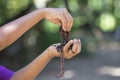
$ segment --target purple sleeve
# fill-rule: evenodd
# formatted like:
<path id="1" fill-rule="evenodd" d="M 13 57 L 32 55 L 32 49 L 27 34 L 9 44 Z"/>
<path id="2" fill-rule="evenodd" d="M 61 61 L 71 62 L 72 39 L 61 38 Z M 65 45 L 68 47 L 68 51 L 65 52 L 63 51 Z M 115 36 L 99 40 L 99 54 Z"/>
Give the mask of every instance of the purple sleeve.
<path id="1" fill-rule="evenodd" d="M 0 66 L 0 80 L 10 80 L 14 73 L 14 72 L 9 70 L 6 68 L 2 66 Z"/>

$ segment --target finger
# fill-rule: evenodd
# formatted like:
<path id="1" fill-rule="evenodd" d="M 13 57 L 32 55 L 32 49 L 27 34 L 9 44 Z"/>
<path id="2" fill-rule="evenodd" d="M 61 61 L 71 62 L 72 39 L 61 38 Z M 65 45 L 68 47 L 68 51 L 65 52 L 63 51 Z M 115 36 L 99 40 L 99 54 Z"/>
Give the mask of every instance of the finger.
<path id="1" fill-rule="evenodd" d="M 60 26 L 62 25 L 61 21 L 57 19 L 53 19 L 55 20 L 50 21 Z"/>
<path id="2" fill-rule="evenodd" d="M 73 41 L 74 40 L 70 40 L 64 47 L 63 50 L 66 54 L 67 53 L 70 46 L 72 45 Z"/>
<path id="3" fill-rule="evenodd" d="M 72 17 L 68 12 L 67 16 L 65 13 L 65 16 L 67 20 L 67 31 L 70 31 L 73 24 L 73 18 Z"/>
<path id="4" fill-rule="evenodd" d="M 78 54 L 74 53 L 74 55 L 71 49 L 68 54 L 66 54 L 68 59 L 72 58 L 74 56 Z"/>
<path id="5" fill-rule="evenodd" d="M 65 27 L 67 32 L 69 28 L 69 20 L 68 15 L 64 10 L 63 14 L 66 20 L 66 26 Z"/>
<path id="6" fill-rule="evenodd" d="M 70 31 L 72 27 L 73 23 L 73 19 L 70 14 L 69 21 L 69 27 L 67 31 Z"/>
<path id="7" fill-rule="evenodd" d="M 61 16 L 60 14 L 59 18 L 62 24 L 62 28 L 65 32 L 66 30 L 66 20 L 64 16 L 63 17 L 63 13 L 61 13 Z"/>
<path id="8" fill-rule="evenodd" d="M 73 53 L 76 53 L 77 51 L 77 41 L 78 40 L 74 39 L 73 44 L 73 48 L 72 49 Z"/>
<path id="9" fill-rule="evenodd" d="M 69 59 L 73 56 L 74 56 L 71 50 L 70 49 L 68 53 L 64 53 L 64 57 L 68 59 Z"/>
<path id="10" fill-rule="evenodd" d="M 73 57 L 78 54 L 81 46 L 80 44 L 80 40 L 76 40 L 77 42 L 76 41 L 77 50 L 78 51 L 74 52 L 71 50 L 69 50 L 69 52 L 65 54 L 66 58 L 69 59 Z M 73 40 L 73 42 L 75 46 L 75 42 Z M 74 40 L 75 40 L 75 39 L 74 38 Z"/>
<path id="11" fill-rule="evenodd" d="M 64 15 L 67 20 L 67 24 L 66 28 L 67 26 L 67 31 L 70 31 L 73 24 L 73 18 L 72 17 L 67 10 L 68 9 L 64 9 Z"/>
<path id="12" fill-rule="evenodd" d="M 77 41 L 77 54 L 80 53 L 81 49 L 81 43 L 79 38 Z"/>

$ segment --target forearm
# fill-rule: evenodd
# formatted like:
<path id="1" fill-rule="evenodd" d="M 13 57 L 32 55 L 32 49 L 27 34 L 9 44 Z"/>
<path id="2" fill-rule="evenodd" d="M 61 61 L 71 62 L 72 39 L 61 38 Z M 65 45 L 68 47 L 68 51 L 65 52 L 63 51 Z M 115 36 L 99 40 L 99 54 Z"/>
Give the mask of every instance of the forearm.
<path id="1" fill-rule="evenodd" d="M 42 19 L 44 18 L 44 9 L 41 9 L 34 11 L 26 15 L 11 22 L 5 25 L 0 27 L 0 51 L 3 49 L 8 46 L 16 40 L 29 29 Z"/>
<path id="2" fill-rule="evenodd" d="M 35 78 L 42 70 L 46 65 L 52 58 L 53 57 L 51 57 L 46 53 L 49 51 L 44 51 L 41 55 L 36 58 L 35 60 L 25 67 L 21 69 L 16 72 L 15 73 L 11 80 L 31 80 L 35 79 Z"/>

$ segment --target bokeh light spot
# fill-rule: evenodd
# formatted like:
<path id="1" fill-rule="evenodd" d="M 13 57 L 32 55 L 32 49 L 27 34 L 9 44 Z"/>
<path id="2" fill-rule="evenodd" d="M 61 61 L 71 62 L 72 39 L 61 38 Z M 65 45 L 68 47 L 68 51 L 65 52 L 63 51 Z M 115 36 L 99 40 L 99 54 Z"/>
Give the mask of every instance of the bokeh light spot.
<path id="1" fill-rule="evenodd" d="M 116 25 L 116 21 L 113 15 L 112 15 L 108 13 L 103 13 L 100 17 L 100 24 L 99 25 L 101 29 L 102 30 L 106 32 L 107 31 L 113 31 L 115 29 Z"/>

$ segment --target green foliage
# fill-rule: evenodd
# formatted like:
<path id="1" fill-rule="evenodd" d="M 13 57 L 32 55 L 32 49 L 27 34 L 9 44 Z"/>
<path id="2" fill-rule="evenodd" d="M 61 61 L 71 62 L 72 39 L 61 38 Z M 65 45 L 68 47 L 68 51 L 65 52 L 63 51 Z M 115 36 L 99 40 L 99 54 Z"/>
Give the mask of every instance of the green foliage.
<path id="1" fill-rule="evenodd" d="M 27 8 L 30 3 L 30 0 L 19 0 L 21 1 L 17 0 L 0 0 L 0 25 L 1 25 L 9 20 L 13 19 L 13 18 L 19 14 L 24 10 Z"/>
<path id="2" fill-rule="evenodd" d="M 100 26 L 101 30 L 106 31 L 111 31 L 115 30 L 116 26 L 116 22 L 114 16 L 110 15 L 112 14 L 103 13 L 100 17 Z"/>

